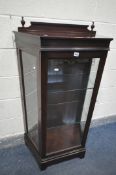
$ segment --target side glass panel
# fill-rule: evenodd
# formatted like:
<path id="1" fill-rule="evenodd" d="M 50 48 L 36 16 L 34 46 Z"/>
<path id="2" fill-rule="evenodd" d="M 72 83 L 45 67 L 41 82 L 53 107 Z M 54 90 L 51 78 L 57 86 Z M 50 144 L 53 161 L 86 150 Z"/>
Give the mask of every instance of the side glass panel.
<path id="1" fill-rule="evenodd" d="M 99 63 L 99 58 L 89 59 L 90 58 L 80 59 L 75 59 L 71 58 L 73 59 L 48 59 L 48 93 L 47 102 L 48 100 L 47 109 L 47 139 L 46 150 L 47 154 L 48 154 L 65 149 L 78 146 L 81 145 L 81 141 L 85 124 L 87 117 L 90 102 L 93 90 L 94 84 Z"/>
<path id="2" fill-rule="evenodd" d="M 40 110 L 41 106 L 41 102 L 37 95 L 37 58 L 36 57 L 25 52 L 22 52 L 22 56 L 23 72 L 25 92 L 26 108 L 27 115 L 28 131 L 28 135 L 33 143 L 39 151 L 39 137 L 38 122 L 41 115 L 41 111 Z M 41 84 L 40 81 L 38 84 L 42 85 Z M 41 89 L 39 88 L 38 88 L 39 90 Z M 42 93 L 40 92 L 39 92 L 40 94 Z"/>
<path id="3" fill-rule="evenodd" d="M 93 91 L 93 89 L 96 77 L 99 64 L 100 59 L 98 58 L 94 58 L 93 57 L 92 62 L 89 75 L 88 82 L 87 86 L 84 100 L 83 107 L 81 115 L 81 123 L 80 121 L 81 128 L 81 132 L 85 131 L 84 130 L 87 117 L 89 109 L 90 104 Z"/>

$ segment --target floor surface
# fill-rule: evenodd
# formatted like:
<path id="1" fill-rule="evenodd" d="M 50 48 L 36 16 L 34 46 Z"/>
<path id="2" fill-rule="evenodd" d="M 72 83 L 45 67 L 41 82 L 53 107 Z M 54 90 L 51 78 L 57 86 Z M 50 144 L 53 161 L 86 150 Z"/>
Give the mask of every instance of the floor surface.
<path id="1" fill-rule="evenodd" d="M 6 147 L 1 149 L 0 150 L 0 175 L 116 175 L 116 123 L 110 123 L 112 124 L 107 124 L 99 127 L 91 128 L 88 136 L 88 140 L 86 145 L 87 151 L 84 159 L 79 159 L 77 158 L 72 160 L 57 164 L 47 168 L 45 171 L 40 171 L 36 162 L 30 152 L 24 144 L 19 144 L 15 146 L 7 148 Z"/>

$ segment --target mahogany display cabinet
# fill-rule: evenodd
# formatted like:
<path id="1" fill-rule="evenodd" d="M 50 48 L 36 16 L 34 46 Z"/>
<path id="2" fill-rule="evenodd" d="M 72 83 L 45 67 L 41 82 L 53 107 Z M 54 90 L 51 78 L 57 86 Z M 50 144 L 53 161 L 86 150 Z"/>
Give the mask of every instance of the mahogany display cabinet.
<path id="1" fill-rule="evenodd" d="M 109 47 L 110 42 L 112 38 L 101 37 L 97 36 L 94 30 L 94 22 L 89 31 L 87 25 L 56 24 L 52 23 L 32 22 L 30 27 L 24 27 L 25 22 L 22 19 L 22 27 L 18 27 L 18 32 L 14 32 L 17 50 L 19 68 L 23 107 L 24 111 L 25 135 L 25 142 L 35 157 L 40 166 L 41 169 L 45 169 L 48 166 L 61 161 L 77 157 L 83 158 L 86 152 L 85 145 L 90 124 L 102 75 Z"/>

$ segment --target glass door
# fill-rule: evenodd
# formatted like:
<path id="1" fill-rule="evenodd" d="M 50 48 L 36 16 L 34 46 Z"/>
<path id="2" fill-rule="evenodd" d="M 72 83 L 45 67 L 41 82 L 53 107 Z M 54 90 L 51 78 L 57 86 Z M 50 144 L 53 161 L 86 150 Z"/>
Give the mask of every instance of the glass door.
<path id="1" fill-rule="evenodd" d="M 87 117 L 90 102 L 93 90 L 94 84 L 99 63 L 99 58 L 73 58 L 69 59 L 61 58 L 60 59 L 56 58 L 50 59 L 49 57 L 48 62 L 47 83 L 48 87 L 47 96 L 47 128 L 46 149 L 46 153 L 49 154 L 71 148 L 80 146 Z"/>

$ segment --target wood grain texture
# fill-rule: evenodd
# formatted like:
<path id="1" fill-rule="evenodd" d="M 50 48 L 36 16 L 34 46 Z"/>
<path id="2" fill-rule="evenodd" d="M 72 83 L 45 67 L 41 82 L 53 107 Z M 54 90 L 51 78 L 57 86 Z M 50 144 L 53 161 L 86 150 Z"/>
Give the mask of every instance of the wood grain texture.
<path id="1" fill-rule="evenodd" d="M 57 127 L 52 128 L 48 128 L 47 131 L 47 146 L 46 151 L 47 149 L 47 154 L 50 153 L 57 151 L 59 151 L 63 150 L 67 148 L 71 148 L 72 147 L 81 145 L 81 134 L 80 125 L 78 124 L 74 124 L 76 125 L 65 125 Z"/>
<path id="2" fill-rule="evenodd" d="M 96 32 L 95 31 L 91 31 L 87 29 L 88 27 L 88 25 L 82 25 L 66 24 L 49 23 L 35 22 L 31 22 L 31 26 L 24 28 L 26 27 L 19 27 L 18 30 L 24 32 L 34 34 L 41 36 L 60 36 L 64 37 L 68 36 L 73 37 L 77 36 L 75 37 L 82 36 L 82 37 L 89 36 L 95 36 Z"/>

